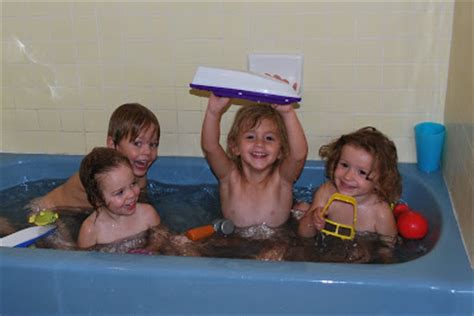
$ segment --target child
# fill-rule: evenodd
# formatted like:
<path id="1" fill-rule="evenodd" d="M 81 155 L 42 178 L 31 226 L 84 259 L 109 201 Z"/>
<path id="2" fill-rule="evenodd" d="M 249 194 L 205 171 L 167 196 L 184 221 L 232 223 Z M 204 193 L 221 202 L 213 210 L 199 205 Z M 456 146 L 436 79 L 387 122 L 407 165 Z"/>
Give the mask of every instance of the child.
<path id="1" fill-rule="evenodd" d="M 146 175 L 148 170 L 157 157 L 158 146 L 160 135 L 160 125 L 155 115 L 148 109 L 142 105 L 137 103 L 128 103 L 120 106 L 114 111 L 109 121 L 108 133 L 106 142 L 108 148 L 113 148 L 124 154 L 129 160 L 134 174 L 137 178 L 138 186 L 142 194 L 141 201 L 146 191 L 146 186 L 147 182 Z M 44 196 L 34 200 L 27 206 L 34 214 L 44 209 L 78 211 L 78 212 L 91 211 L 92 205 L 88 202 L 86 194 L 80 181 L 78 172 L 69 178 L 66 182 Z"/>
<path id="2" fill-rule="evenodd" d="M 232 126 L 227 138 L 227 154 L 219 143 L 221 118 L 229 105 L 229 99 L 217 97 L 211 93 L 209 100 L 202 128 L 202 148 L 206 158 L 218 180 L 221 205 L 224 217 L 233 221 L 237 228 L 245 228 L 261 225 L 273 228 L 283 225 L 289 219 L 293 198 L 293 185 L 299 176 L 303 168 L 307 154 L 307 142 L 303 131 L 292 105 L 252 105 L 244 106 L 237 112 Z"/>
<path id="3" fill-rule="evenodd" d="M 344 135 L 338 139 L 320 148 L 319 153 L 326 162 L 326 175 L 329 181 L 325 183 L 314 193 L 312 203 L 307 211 L 300 221 L 298 231 L 299 235 L 305 237 L 312 237 L 325 226 L 325 217 L 320 213 L 332 194 L 339 193 L 356 198 L 357 204 L 357 213 L 356 232 L 368 232 L 377 233 L 385 242 L 391 246 L 396 242 L 397 232 L 395 221 L 389 203 L 398 200 L 401 194 L 401 179 L 397 166 L 397 152 L 394 143 L 373 127 L 364 127 L 350 134 Z M 352 225 L 353 217 L 353 211 L 349 212 L 342 202 L 328 208 L 327 218 L 346 225 Z"/>
<path id="4" fill-rule="evenodd" d="M 148 243 L 145 234 L 150 229 L 157 227 L 160 223 L 160 217 L 154 208 L 150 204 L 137 203 L 140 190 L 132 165 L 127 157 L 114 149 L 102 147 L 93 149 L 82 161 L 80 166 L 79 177 L 87 195 L 88 202 L 94 207 L 94 212 L 83 222 L 79 232 L 78 245 L 81 249 L 101 248 L 106 245 L 120 245 L 122 248 L 110 249 L 119 252 L 126 252 L 133 249 L 141 249 L 150 244 L 150 251 L 158 251 L 159 243 Z"/>

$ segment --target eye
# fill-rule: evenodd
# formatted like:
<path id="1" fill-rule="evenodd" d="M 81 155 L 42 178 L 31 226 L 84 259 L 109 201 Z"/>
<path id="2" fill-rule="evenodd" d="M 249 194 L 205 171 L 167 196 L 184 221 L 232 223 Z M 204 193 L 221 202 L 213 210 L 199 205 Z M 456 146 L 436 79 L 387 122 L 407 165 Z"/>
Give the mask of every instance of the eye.
<path id="1" fill-rule="evenodd" d="M 149 147 L 153 149 L 157 148 L 159 144 L 157 143 L 159 142 L 153 142 L 155 143 L 151 143 L 150 142 Z"/>
<path id="2" fill-rule="evenodd" d="M 133 188 L 137 186 L 138 184 L 139 183 L 135 180 L 131 183 L 130 187 Z"/>
<path id="3" fill-rule="evenodd" d="M 116 192 L 115 191 L 114 196 L 119 196 L 123 195 L 124 191 L 122 190 L 120 190 Z"/>
<path id="4" fill-rule="evenodd" d="M 140 141 L 135 141 L 134 144 L 135 146 L 140 147 L 142 146 L 142 142 Z"/>
<path id="5" fill-rule="evenodd" d="M 271 135 L 269 135 L 265 137 L 265 140 L 268 141 L 274 141 L 275 139 L 275 137 Z"/>
<path id="6" fill-rule="evenodd" d="M 348 163 L 344 162 L 340 162 L 339 165 L 340 166 L 343 168 L 348 168 L 349 167 Z"/>
<path id="7" fill-rule="evenodd" d="M 365 170 L 360 170 L 358 171 L 359 175 L 366 177 L 368 176 L 368 172 Z"/>
<path id="8" fill-rule="evenodd" d="M 253 140 L 255 138 L 253 134 L 247 134 L 243 137 L 248 140 Z"/>

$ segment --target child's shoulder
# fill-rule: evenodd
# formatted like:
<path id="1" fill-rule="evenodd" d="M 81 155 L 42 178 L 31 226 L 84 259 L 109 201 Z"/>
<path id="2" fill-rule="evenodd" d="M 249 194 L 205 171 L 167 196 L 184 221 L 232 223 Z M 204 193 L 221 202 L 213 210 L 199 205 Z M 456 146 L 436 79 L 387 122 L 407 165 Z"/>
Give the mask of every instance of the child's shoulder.
<path id="1" fill-rule="evenodd" d="M 159 214 L 158 213 L 154 207 L 150 204 L 146 203 L 137 203 L 137 212 L 138 210 L 140 216 L 148 220 L 149 220 L 150 224 L 155 224 L 155 225 L 159 224 L 160 220 Z"/>

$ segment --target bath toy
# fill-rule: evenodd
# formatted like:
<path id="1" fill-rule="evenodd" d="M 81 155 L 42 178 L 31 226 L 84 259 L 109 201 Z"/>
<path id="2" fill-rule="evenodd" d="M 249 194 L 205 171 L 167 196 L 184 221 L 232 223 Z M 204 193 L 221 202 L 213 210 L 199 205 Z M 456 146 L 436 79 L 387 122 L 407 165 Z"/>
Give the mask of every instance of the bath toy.
<path id="1" fill-rule="evenodd" d="M 191 230 L 186 231 L 185 235 L 190 239 L 194 241 L 200 240 L 208 237 L 212 235 L 217 232 L 226 235 L 233 233 L 235 227 L 232 221 L 225 219 L 217 219 L 212 224 L 198 227 L 190 229 Z"/>
<path id="2" fill-rule="evenodd" d="M 406 203 L 398 203 L 393 206 L 393 212 L 395 217 L 398 218 L 398 216 L 405 212 L 410 210 L 410 209 Z"/>
<path id="3" fill-rule="evenodd" d="M 200 66 L 197 70 L 190 87 L 196 89 L 201 90 L 212 91 L 216 96 L 244 99 L 258 102 L 262 102 L 276 104 L 289 104 L 301 101 L 301 97 L 296 92 L 290 85 L 286 83 L 271 77 L 249 72 L 226 69 L 205 67 Z"/>
<path id="4" fill-rule="evenodd" d="M 34 224 L 38 226 L 42 226 L 54 223 L 59 217 L 57 213 L 50 210 L 43 210 L 39 212 L 39 213 L 31 215 L 28 220 L 29 223 Z"/>
<path id="5" fill-rule="evenodd" d="M 56 225 L 51 225 L 59 218 L 58 214 L 50 210 L 43 210 L 38 213 L 31 215 L 28 220 L 29 223 L 37 225 L 37 226 L 26 228 L 9 235 L 5 237 L 0 239 L 0 246 L 5 247 L 15 247 L 19 248 L 23 247 L 27 247 L 35 243 L 37 240 L 46 236 L 53 232 L 57 227 Z"/>
<path id="6" fill-rule="evenodd" d="M 45 225 L 43 226 L 36 226 L 23 229 L 0 239 L 0 247 L 13 247 L 20 248 L 27 247 L 35 243 L 39 239 L 48 235 L 56 229 L 56 225 Z"/>
<path id="7" fill-rule="evenodd" d="M 411 210 L 409 210 L 402 213 L 397 219 L 397 227 L 399 234 L 403 237 L 407 239 L 421 239 L 425 237 L 428 231 L 428 223 L 425 217 L 421 214 Z"/>
<path id="8" fill-rule="evenodd" d="M 397 222 L 397 230 L 401 236 L 407 239 L 421 239 L 425 237 L 428 231 L 428 223 L 425 217 L 421 213 L 417 212 L 410 208 L 408 204 L 404 202 L 400 202 L 395 204 L 393 208 L 393 212 Z"/>
<path id="9" fill-rule="evenodd" d="M 355 229 L 357 217 L 357 203 L 355 198 L 345 195 L 338 193 L 334 193 L 329 200 L 321 212 L 324 216 L 326 214 L 330 205 L 335 201 L 341 201 L 353 205 L 353 225 L 347 225 L 343 224 L 327 219 L 326 220 L 325 227 L 320 231 L 328 235 L 334 236 L 344 240 L 353 240 L 355 236 Z"/>

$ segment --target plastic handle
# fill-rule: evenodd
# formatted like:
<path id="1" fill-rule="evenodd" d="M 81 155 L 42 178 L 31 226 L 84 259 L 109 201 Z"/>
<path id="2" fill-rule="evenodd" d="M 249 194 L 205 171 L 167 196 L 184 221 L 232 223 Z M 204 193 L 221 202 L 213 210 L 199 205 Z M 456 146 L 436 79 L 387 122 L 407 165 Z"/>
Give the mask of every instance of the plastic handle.
<path id="1" fill-rule="evenodd" d="M 187 237 L 191 240 L 195 241 L 203 239 L 208 237 L 215 233 L 215 230 L 213 225 L 207 225 L 198 227 L 189 230 L 185 233 Z"/>

